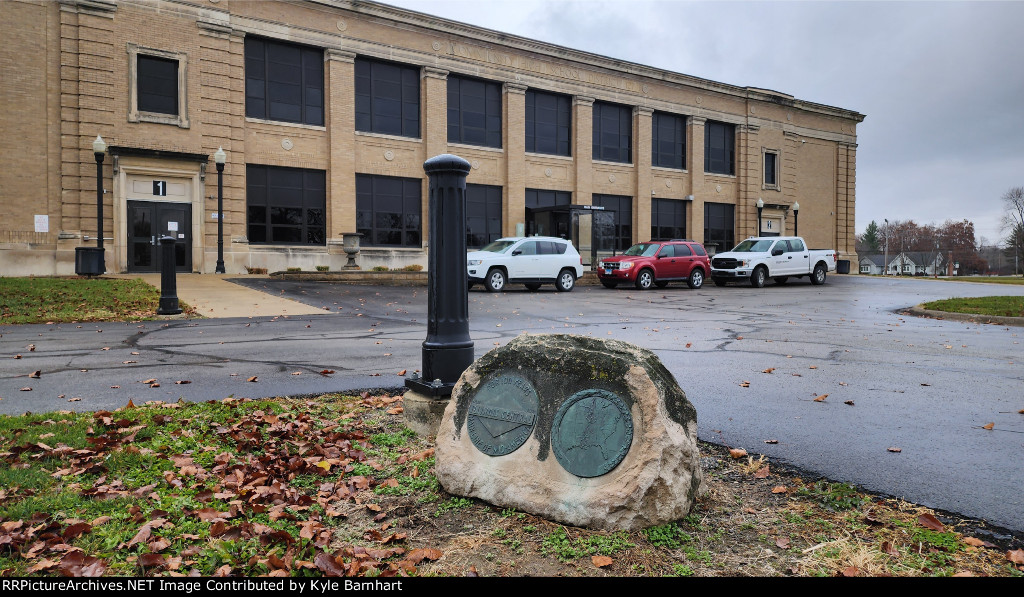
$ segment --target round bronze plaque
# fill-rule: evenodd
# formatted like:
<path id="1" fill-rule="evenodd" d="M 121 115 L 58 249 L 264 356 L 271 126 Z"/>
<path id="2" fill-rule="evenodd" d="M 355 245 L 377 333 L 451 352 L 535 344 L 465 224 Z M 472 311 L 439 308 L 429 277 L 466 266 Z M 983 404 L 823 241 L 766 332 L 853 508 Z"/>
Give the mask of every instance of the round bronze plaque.
<path id="1" fill-rule="evenodd" d="M 501 456 L 509 454 L 523 445 L 532 433 L 537 419 L 538 403 L 538 395 L 532 384 L 522 377 L 515 375 L 500 375 L 483 384 L 470 401 L 467 419 L 467 427 L 472 443 L 482 452 L 491 456 Z"/>
<path id="2" fill-rule="evenodd" d="M 552 425 L 551 442 L 556 458 L 565 470 L 579 477 L 596 477 L 606 474 L 617 466 L 629 451 L 633 434 L 633 421 L 629 410 L 623 400 L 613 393 L 599 389 L 590 389 L 576 393 L 563 402 L 556 414 Z"/>

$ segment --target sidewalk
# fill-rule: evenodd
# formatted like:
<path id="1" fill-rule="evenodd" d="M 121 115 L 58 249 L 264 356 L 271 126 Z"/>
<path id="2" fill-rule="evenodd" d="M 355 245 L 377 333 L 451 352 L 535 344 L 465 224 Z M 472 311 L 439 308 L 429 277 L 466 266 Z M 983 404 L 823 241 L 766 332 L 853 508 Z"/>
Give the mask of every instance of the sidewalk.
<path id="1" fill-rule="evenodd" d="M 241 276 L 218 274 L 178 274 L 176 279 L 177 295 L 180 300 L 195 308 L 197 313 L 203 317 L 212 318 L 323 314 L 328 312 L 290 299 L 279 297 L 234 283 L 229 280 Z M 146 274 L 106 274 L 109 278 L 141 279 L 160 290 L 161 282 L 159 272 Z M 269 276 L 245 275 L 246 279 L 265 278 Z"/>

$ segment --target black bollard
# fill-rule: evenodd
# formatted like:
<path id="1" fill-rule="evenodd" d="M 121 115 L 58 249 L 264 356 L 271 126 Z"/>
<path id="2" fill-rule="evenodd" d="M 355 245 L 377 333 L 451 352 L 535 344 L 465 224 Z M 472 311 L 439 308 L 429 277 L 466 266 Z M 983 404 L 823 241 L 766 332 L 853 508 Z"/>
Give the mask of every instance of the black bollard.
<path id="1" fill-rule="evenodd" d="M 175 250 L 176 238 L 169 236 L 160 237 L 161 264 L 161 295 L 157 311 L 157 315 L 174 315 L 182 312 L 176 292 L 176 261 Z"/>
<path id="2" fill-rule="evenodd" d="M 474 360 L 474 344 L 469 334 L 466 235 L 466 179 L 471 167 L 470 163 L 458 156 L 443 154 L 428 159 L 423 166 L 429 180 L 428 286 L 427 337 L 422 346 L 422 377 L 405 380 L 405 386 L 425 396 L 438 397 L 450 396 L 455 383 Z"/>

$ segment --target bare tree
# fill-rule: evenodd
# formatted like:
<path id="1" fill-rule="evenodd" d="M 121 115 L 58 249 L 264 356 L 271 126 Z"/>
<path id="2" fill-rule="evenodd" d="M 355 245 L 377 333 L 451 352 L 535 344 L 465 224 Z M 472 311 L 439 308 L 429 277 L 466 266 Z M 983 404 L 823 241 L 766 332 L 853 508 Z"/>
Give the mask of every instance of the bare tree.
<path id="1" fill-rule="evenodd" d="M 1002 226 L 1003 230 L 1007 230 L 1011 233 L 1008 239 L 1008 246 L 1015 249 L 1015 274 L 1017 266 L 1016 263 L 1020 256 L 1016 255 L 1016 249 L 1024 243 L 1022 236 L 1024 232 L 1024 187 L 1015 187 L 1010 189 L 1004 194 L 1002 198 L 1004 205 L 1004 214 L 1002 220 Z"/>

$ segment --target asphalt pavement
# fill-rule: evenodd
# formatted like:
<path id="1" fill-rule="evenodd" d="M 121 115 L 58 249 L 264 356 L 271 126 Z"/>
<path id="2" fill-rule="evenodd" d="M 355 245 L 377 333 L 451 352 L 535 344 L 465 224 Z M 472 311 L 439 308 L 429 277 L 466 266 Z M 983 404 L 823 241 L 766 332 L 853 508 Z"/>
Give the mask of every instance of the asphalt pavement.
<path id="1" fill-rule="evenodd" d="M 1024 287 L 911 279 L 887 279 L 835 275 L 820 287 L 799 279 L 782 286 L 686 289 L 685 285 L 647 291 L 579 286 L 569 294 L 547 287 L 535 293 L 516 286 L 501 294 L 470 291 L 470 326 L 477 356 L 521 333 L 573 333 L 628 341 L 655 350 L 697 408 L 700 439 L 738 448 L 833 479 L 983 521 L 1024 536 L 1024 414 L 1023 328 L 908 316 L 903 310 L 924 301 L 955 296 L 1024 295 Z M 426 324 L 426 287 L 374 287 L 316 282 L 285 282 L 264 277 L 195 277 L 208 287 L 192 299 L 206 319 L 108 323 L 0 326 L 0 413 L 114 409 L 129 402 L 220 399 L 225 397 L 312 396 L 327 392 L 365 390 L 401 392 L 405 375 L 419 369 Z M 184 301 L 191 291 L 189 276 L 180 276 L 179 295 Z"/>

